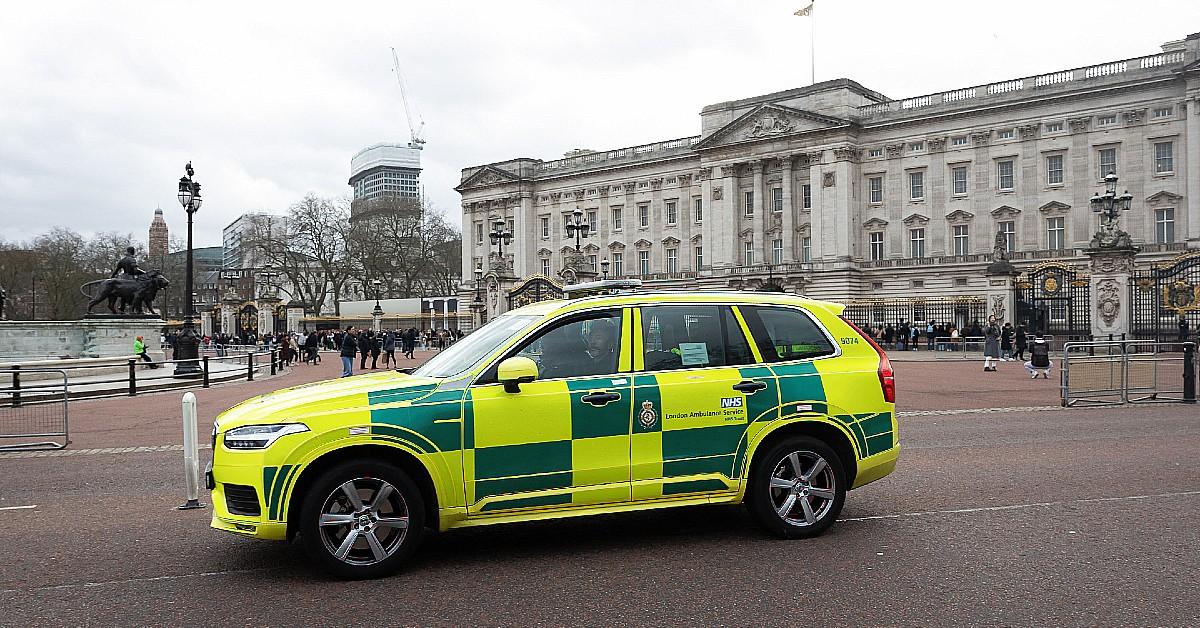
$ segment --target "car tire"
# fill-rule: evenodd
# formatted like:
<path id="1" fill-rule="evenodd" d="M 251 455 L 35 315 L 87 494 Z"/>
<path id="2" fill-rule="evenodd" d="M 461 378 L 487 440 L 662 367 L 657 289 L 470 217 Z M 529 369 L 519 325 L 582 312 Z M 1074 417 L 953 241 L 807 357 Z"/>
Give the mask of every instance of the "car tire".
<path id="1" fill-rule="evenodd" d="M 301 544 L 310 558 L 329 574 L 342 579 L 367 579 L 390 575 L 398 571 L 419 545 L 424 533 L 425 506 L 420 492 L 411 478 L 402 469 L 383 461 L 364 460 L 340 464 L 325 471 L 312 485 L 303 499 L 300 514 L 299 536 Z"/>
<path id="2" fill-rule="evenodd" d="M 774 445 L 763 455 L 757 459 L 752 470 L 745 500 L 747 507 L 764 529 L 781 538 L 807 538 L 820 535 L 832 525 L 842 509 L 848 485 L 845 472 L 840 459 L 834 450 L 821 440 L 806 436 L 799 436 L 786 439 Z"/>

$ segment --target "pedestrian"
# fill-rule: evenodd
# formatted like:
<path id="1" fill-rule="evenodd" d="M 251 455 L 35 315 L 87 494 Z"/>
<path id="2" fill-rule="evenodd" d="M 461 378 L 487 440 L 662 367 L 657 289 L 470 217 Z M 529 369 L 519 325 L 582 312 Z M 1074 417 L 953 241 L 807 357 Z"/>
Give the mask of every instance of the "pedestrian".
<path id="1" fill-rule="evenodd" d="M 993 315 L 988 317 L 988 322 L 986 326 L 982 331 L 985 336 L 984 345 L 984 372 L 995 372 L 1000 355 L 1000 330 L 997 325 L 995 316 Z"/>
<path id="2" fill-rule="evenodd" d="M 1013 333 L 1011 324 L 1006 322 L 1001 329 L 1001 361 L 1012 361 Z"/>
<path id="3" fill-rule="evenodd" d="M 895 331 L 892 325 L 888 323 L 883 332 L 884 346 L 889 349 L 892 348 L 892 345 L 895 334 Z"/>
<path id="4" fill-rule="evenodd" d="M 917 351 L 919 346 L 920 328 L 915 322 L 911 328 L 911 336 L 909 345 L 912 351 Z"/>
<path id="5" fill-rule="evenodd" d="M 1178 341 L 1182 343 L 1188 341 L 1189 331 L 1189 323 L 1184 314 L 1180 313 L 1178 321 L 1178 328 L 1179 332 L 1178 337 Z"/>
<path id="6" fill-rule="evenodd" d="M 1048 379 L 1049 373 L 1052 367 L 1052 363 L 1049 357 L 1049 346 L 1045 341 L 1043 337 L 1039 335 L 1030 349 L 1030 360 L 1025 363 L 1025 367 L 1030 374 L 1032 379 L 1036 379 L 1039 369 L 1044 379 Z"/>
<path id="7" fill-rule="evenodd" d="M 373 330 L 369 335 L 371 342 L 370 351 L 372 362 L 370 369 L 374 370 L 377 369 L 377 363 L 382 351 L 383 338 L 382 333 L 376 334 Z"/>
<path id="8" fill-rule="evenodd" d="M 1016 328 L 1014 333 L 1015 339 L 1015 350 L 1014 359 L 1020 361 L 1025 361 L 1025 352 L 1027 347 L 1028 341 L 1025 329 L 1023 325 L 1019 324 Z"/>
<path id="9" fill-rule="evenodd" d="M 148 354 L 144 341 L 143 336 L 139 335 L 135 339 L 133 344 L 135 353 L 143 360 L 149 364 L 150 368 L 157 370 L 158 366 Z"/>
<path id="10" fill-rule="evenodd" d="M 386 369 L 390 363 L 394 367 L 399 365 L 396 361 L 395 353 L 397 342 L 396 332 L 390 329 L 385 335 L 383 344 L 385 367 Z"/>
<path id="11" fill-rule="evenodd" d="M 938 334 L 939 328 L 936 324 L 936 321 L 930 320 L 926 327 L 926 340 L 927 350 L 932 351 L 935 349 L 936 339 Z"/>
<path id="12" fill-rule="evenodd" d="M 346 329 L 342 337 L 342 341 L 340 347 L 340 355 L 343 365 L 343 369 L 341 377 L 350 377 L 353 373 L 353 362 L 357 352 L 357 343 L 355 338 L 353 325 L 349 325 Z"/>
<path id="13" fill-rule="evenodd" d="M 359 370 L 366 370 L 366 361 L 370 354 L 371 346 L 371 335 L 366 329 L 359 332 L 356 340 L 360 356 L 360 361 Z"/>
<path id="14" fill-rule="evenodd" d="M 404 345 L 404 354 L 407 359 L 415 359 L 414 353 L 416 348 L 417 340 L 417 331 L 415 327 L 410 327 L 410 329 L 405 332 L 403 341 Z"/>

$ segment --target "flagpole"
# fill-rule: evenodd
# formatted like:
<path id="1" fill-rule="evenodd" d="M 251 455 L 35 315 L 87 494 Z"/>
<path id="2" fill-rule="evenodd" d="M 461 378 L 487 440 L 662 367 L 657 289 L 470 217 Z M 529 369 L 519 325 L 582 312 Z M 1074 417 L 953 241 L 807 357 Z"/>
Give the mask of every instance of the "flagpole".
<path id="1" fill-rule="evenodd" d="M 815 85 L 815 28 L 814 24 L 815 20 L 815 16 L 811 13 L 809 14 L 810 22 L 810 85 Z"/>

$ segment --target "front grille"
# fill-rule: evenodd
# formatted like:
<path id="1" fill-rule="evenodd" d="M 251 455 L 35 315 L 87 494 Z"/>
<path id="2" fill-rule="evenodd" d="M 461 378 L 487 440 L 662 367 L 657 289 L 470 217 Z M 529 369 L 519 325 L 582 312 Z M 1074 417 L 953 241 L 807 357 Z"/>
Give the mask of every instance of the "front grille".
<path id="1" fill-rule="evenodd" d="M 255 487 L 240 485 L 224 484 L 224 491 L 228 511 L 232 514 L 248 516 L 259 516 L 261 512 Z"/>

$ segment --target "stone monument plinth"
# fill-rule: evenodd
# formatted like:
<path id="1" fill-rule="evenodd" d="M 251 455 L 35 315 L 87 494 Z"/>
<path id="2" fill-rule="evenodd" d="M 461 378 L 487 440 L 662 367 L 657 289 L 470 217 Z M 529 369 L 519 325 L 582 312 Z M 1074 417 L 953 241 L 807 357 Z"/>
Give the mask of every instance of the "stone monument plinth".
<path id="1" fill-rule="evenodd" d="M 123 316 L 90 315 L 77 321 L 0 321 L 0 361 L 9 362 L 63 358 L 87 358 L 129 356 L 133 354 L 133 342 L 138 335 L 142 336 L 150 357 L 158 362 L 164 359 L 160 337 L 165 321 L 155 316 L 137 317 Z"/>
<path id="2" fill-rule="evenodd" d="M 1092 336 L 1097 340 L 1107 339 L 1110 334 L 1119 339 L 1122 335 L 1130 332 L 1130 305 L 1128 301 L 1130 293 L 1130 279 L 1134 266 L 1134 260 L 1139 249 L 1130 245 L 1118 247 L 1093 247 L 1084 251 L 1090 258 L 1089 264 L 1091 295 L 1089 304 Z"/>

